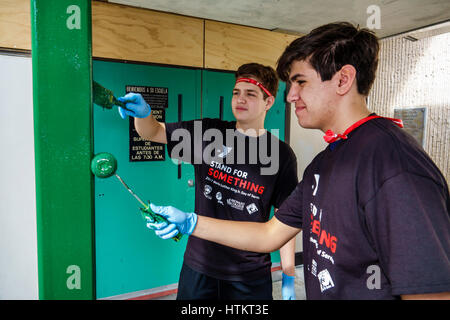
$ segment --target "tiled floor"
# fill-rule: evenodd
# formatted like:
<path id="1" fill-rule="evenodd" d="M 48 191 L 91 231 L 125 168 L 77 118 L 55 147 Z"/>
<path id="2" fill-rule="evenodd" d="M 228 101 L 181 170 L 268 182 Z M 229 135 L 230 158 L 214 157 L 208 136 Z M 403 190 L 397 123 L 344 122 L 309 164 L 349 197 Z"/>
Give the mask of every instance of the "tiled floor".
<path id="1" fill-rule="evenodd" d="M 296 267 L 296 277 L 295 282 L 296 296 L 296 300 L 306 300 L 306 296 L 304 286 L 303 265 Z M 276 271 L 272 273 L 273 285 L 273 300 L 282 300 L 281 289 L 282 282 L 281 279 L 281 271 Z M 173 294 L 166 296 L 153 299 L 155 300 L 175 300 L 177 294 Z"/>

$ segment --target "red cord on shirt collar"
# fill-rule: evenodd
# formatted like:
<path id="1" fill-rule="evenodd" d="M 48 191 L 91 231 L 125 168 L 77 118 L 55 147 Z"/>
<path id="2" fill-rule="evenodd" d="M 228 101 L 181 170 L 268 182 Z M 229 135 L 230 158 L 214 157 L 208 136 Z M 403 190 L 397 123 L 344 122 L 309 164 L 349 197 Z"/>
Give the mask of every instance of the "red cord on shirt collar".
<path id="1" fill-rule="evenodd" d="M 339 139 L 347 139 L 349 133 L 366 122 L 373 119 L 380 118 L 384 118 L 392 121 L 401 128 L 403 128 L 403 123 L 401 119 L 389 118 L 383 117 L 376 115 L 372 115 L 374 116 L 369 116 L 358 121 L 352 125 L 347 129 L 345 131 L 342 135 L 340 134 L 336 134 L 331 130 L 327 130 L 324 136 L 323 135 L 324 140 L 328 143 L 332 143 L 338 140 Z"/>
<path id="2" fill-rule="evenodd" d="M 255 80 L 250 78 L 238 78 L 236 81 L 236 83 L 242 82 L 246 82 L 251 83 L 258 86 L 259 87 L 269 96 L 273 96 L 272 95 L 262 84 Z"/>

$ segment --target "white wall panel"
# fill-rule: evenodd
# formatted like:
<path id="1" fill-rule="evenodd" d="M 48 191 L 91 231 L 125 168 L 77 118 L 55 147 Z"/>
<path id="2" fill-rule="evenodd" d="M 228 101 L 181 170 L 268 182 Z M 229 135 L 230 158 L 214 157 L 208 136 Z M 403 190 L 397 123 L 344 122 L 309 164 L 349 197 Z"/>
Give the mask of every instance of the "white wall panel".
<path id="1" fill-rule="evenodd" d="M 2 97 L 0 105 L 0 248 L 0 299 L 38 299 L 37 246 L 35 184 L 34 145 L 32 86 L 32 69 L 31 58 L 27 57 L 0 55 L 0 96 Z"/>

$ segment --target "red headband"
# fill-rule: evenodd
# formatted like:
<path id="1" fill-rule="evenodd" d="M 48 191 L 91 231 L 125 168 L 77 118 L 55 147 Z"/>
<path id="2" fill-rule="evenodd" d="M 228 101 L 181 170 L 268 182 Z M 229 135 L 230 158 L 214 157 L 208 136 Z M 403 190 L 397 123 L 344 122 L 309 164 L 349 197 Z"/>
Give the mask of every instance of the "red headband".
<path id="1" fill-rule="evenodd" d="M 273 96 L 272 95 L 262 84 L 255 80 L 250 78 L 238 78 L 236 81 L 236 83 L 242 82 L 246 82 L 251 83 L 258 86 L 259 87 L 269 96 Z"/>

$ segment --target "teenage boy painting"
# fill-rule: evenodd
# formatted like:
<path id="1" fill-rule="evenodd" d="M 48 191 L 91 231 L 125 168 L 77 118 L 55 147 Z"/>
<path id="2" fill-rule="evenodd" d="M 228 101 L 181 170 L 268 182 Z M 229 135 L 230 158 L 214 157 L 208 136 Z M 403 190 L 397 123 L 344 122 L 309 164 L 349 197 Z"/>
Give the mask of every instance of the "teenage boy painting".
<path id="1" fill-rule="evenodd" d="M 139 94 L 130 93 L 120 99 L 130 111 L 118 109 L 123 119 L 128 115 L 135 117 L 135 127 L 143 139 L 167 144 L 169 156 L 174 159 L 179 159 L 193 164 L 195 172 L 195 210 L 199 215 L 228 220 L 262 222 L 268 221 L 272 206 L 276 210 L 289 195 L 298 183 L 296 157 L 289 146 L 264 129 L 264 121 L 267 113 L 274 103 L 278 87 L 278 78 L 273 68 L 254 63 L 241 65 L 236 73 L 236 82 L 232 91 L 232 111 L 237 121 L 224 121 L 217 119 L 207 119 L 169 123 L 160 123 L 152 116 L 150 107 Z M 179 279 L 177 300 L 205 299 L 272 299 L 271 259 L 269 253 L 259 253 L 235 249 L 195 237 L 190 237 L 185 251 L 184 262 Z M 295 277 L 295 238 L 280 248 L 281 265 L 283 270 L 282 294 L 284 299 L 295 299 L 294 281 Z"/>
<path id="2" fill-rule="evenodd" d="M 377 116 L 367 109 L 366 98 L 374 81 L 378 62 L 379 42 L 371 31 L 344 22 L 324 25 L 313 30 L 307 35 L 292 42 L 279 59 L 277 70 L 279 77 L 291 85 L 287 100 L 295 104 L 295 112 L 301 127 L 321 129 L 329 146 L 314 158 L 305 171 L 302 180 L 269 222 L 262 223 L 223 221 L 182 211 L 172 207 L 151 206 L 154 210 L 167 218 L 170 224 L 151 226 L 160 237 L 165 238 L 181 232 L 236 248 L 259 252 L 270 252 L 282 246 L 303 229 L 303 246 L 306 296 L 311 299 L 450 299 L 450 292 L 450 200 L 447 182 L 437 167 L 417 142 L 400 128 L 401 121 Z"/>

